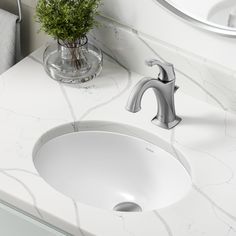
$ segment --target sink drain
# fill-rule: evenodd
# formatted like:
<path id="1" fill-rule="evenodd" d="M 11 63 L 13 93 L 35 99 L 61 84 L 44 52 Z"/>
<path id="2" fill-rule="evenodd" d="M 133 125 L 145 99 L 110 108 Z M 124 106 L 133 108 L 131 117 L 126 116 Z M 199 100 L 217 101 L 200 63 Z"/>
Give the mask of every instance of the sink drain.
<path id="1" fill-rule="evenodd" d="M 142 210 L 142 209 L 138 204 L 131 202 L 124 202 L 117 204 L 113 209 L 114 211 L 127 212 L 141 212 Z"/>

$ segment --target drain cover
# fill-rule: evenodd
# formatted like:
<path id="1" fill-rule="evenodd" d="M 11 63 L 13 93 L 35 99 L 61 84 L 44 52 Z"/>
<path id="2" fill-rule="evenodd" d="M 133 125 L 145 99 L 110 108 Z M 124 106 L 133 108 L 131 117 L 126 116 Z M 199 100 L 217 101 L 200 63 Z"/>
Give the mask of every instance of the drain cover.
<path id="1" fill-rule="evenodd" d="M 117 204 L 113 209 L 114 211 L 129 212 L 141 212 L 142 210 L 142 209 L 138 204 L 131 202 L 124 202 Z"/>

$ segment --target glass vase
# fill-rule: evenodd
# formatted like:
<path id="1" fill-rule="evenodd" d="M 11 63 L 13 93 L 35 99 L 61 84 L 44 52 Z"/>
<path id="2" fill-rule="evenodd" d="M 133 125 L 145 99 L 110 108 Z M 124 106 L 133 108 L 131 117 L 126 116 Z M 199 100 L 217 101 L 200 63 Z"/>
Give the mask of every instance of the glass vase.
<path id="1" fill-rule="evenodd" d="M 65 83 L 83 83 L 88 81 L 94 78 L 99 75 L 102 69 L 103 60 L 102 51 L 89 43 L 88 44 L 87 36 L 78 40 L 74 43 L 70 43 L 61 41 L 55 42 L 48 46 L 45 51 L 43 59 L 44 65 L 45 70 L 50 77 L 58 81 Z"/>

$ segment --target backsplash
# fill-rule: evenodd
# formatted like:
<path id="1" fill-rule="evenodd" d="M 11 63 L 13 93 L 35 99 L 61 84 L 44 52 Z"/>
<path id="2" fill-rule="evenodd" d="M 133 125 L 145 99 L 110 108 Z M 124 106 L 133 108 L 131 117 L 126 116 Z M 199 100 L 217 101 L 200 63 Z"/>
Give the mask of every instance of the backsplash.
<path id="1" fill-rule="evenodd" d="M 187 51 L 203 57 L 232 69 L 236 68 L 236 61 L 234 55 L 236 55 L 236 46 L 235 48 L 236 39 L 222 36 L 204 31 L 192 25 L 173 14 L 164 8 L 155 0 L 103 0 L 103 6 L 101 11 L 102 15 L 126 26 L 128 26 L 145 34 L 151 36 L 169 44 L 174 45 Z"/>
<path id="2" fill-rule="evenodd" d="M 145 64 L 145 60 L 153 58 L 156 58 L 173 63 L 175 67 L 177 78 L 177 83 L 181 88 L 182 91 L 194 97 L 215 105 L 225 110 L 236 111 L 236 71 L 225 67 L 210 60 L 169 43 L 161 40 L 151 35 L 138 31 L 130 26 L 119 23 L 109 18 L 101 16 L 99 19 L 101 26 L 97 29 L 93 30 L 90 35 L 90 40 L 111 56 L 127 67 L 131 70 L 147 76 L 152 76 L 157 77 L 158 73 L 158 68 L 148 68 Z"/>

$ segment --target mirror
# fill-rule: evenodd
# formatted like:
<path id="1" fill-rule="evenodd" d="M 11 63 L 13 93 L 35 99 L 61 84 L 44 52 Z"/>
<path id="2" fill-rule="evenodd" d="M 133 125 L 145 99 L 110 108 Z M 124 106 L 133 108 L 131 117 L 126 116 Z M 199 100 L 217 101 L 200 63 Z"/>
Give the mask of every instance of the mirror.
<path id="1" fill-rule="evenodd" d="M 206 30 L 226 36 L 231 37 L 236 37 L 236 0 L 155 0 L 160 4 L 167 9 L 176 15 L 201 28 Z"/>

